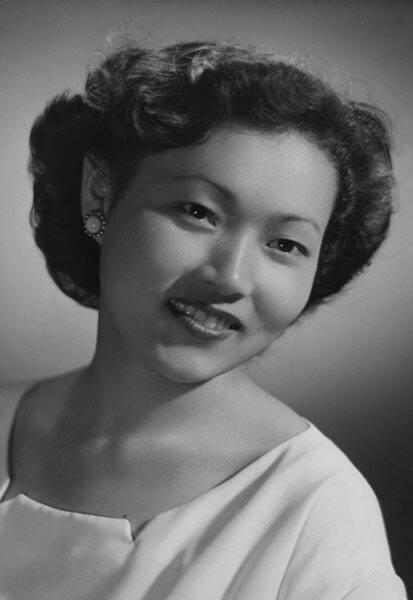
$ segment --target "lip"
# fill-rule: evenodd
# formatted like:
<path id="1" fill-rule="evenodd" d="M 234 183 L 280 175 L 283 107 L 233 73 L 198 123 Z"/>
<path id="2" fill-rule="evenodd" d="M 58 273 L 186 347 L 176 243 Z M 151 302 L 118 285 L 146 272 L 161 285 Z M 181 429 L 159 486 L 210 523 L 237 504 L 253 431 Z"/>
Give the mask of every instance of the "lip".
<path id="1" fill-rule="evenodd" d="M 219 310 L 206 303 L 198 301 L 194 301 L 186 298 L 171 298 L 167 303 L 167 307 L 174 318 L 192 334 L 198 339 L 209 340 L 220 340 L 225 339 L 235 334 L 241 327 L 240 321 L 233 315 L 224 311 Z M 229 324 L 224 327 L 216 328 L 210 328 L 196 319 L 190 312 L 192 311 L 185 312 L 183 308 L 180 304 L 189 306 L 207 313 L 208 317 L 214 317 L 219 320 L 224 320 Z"/>

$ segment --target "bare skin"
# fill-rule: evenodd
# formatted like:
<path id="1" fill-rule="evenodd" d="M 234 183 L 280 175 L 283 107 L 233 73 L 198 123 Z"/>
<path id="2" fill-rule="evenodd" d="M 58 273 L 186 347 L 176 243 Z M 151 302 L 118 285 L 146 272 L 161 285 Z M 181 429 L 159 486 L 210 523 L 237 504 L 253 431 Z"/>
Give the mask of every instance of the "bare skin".
<path id="1" fill-rule="evenodd" d="M 317 146 L 297 134 L 267 136 L 256 132 L 226 129 L 217 132 L 205 143 L 148 156 L 125 192 L 108 211 L 108 223 L 101 249 L 101 289 L 97 347 L 92 363 L 84 370 L 43 382 L 25 396 L 17 414 L 10 464 L 12 481 L 5 499 L 22 492 L 36 501 L 68 511 L 112 517 L 127 516 L 135 533 L 152 517 L 196 498 L 222 482 L 272 448 L 307 429 L 306 421 L 252 382 L 244 368 L 251 359 L 271 345 L 299 317 L 310 295 L 324 231 L 330 216 L 337 187 L 335 169 Z M 82 192 L 83 212 L 109 206 L 90 165 L 85 164 Z M 199 305 L 189 318 L 171 308 L 171 299 Z M 234 329 L 222 318 L 225 336 L 215 337 L 219 324 L 212 310 L 239 322 Z M 208 336 L 199 336 L 199 326 L 210 328 Z"/>
<path id="2" fill-rule="evenodd" d="M 222 482 L 269 450 L 306 429 L 307 425 L 303 419 L 249 380 L 241 385 L 242 394 L 223 404 L 214 403 L 215 413 L 203 409 L 201 400 L 195 410 L 177 423 L 179 407 L 165 406 L 155 415 L 146 410 L 139 427 L 132 432 L 104 433 L 95 419 L 90 419 L 78 408 L 88 394 L 85 372 L 75 372 L 41 383 L 24 397 L 17 414 L 13 439 L 11 461 L 12 482 L 3 499 L 7 500 L 21 493 L 44 504 L 67 511 L 111 517 L 127 517 L 135 534 L 151 519 L 160 513 L 192 500 Z"/>

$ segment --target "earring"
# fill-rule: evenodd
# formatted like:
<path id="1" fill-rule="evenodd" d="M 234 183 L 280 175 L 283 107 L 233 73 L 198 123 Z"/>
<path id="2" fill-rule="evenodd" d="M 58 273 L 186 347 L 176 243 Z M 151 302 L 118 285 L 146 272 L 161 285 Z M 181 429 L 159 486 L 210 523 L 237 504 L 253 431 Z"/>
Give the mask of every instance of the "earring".
<path id="1" fill-rule="evenodd" d="M 104 212 L 100 209 L 95 209 L 89 211 L 83 219 L 83 226 L 85 234 L 90 237 L 97 241 L 102 237 L 106 226 L 107 222 Z"/>

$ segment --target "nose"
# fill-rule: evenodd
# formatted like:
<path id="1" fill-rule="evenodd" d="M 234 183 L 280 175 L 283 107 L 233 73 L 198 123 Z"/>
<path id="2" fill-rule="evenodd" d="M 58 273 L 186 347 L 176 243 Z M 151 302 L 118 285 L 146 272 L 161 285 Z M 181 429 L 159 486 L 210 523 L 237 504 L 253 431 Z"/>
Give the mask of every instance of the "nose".
<path id="1" fill-rule="evenodd" d="M 199 276 L 202 282 L 214 288 L 214 293 L 223 298 L 228 302 L 234 302 L 251 294 L 253 288 L 252 267 L 252 252 L 251 243 L 248 235 L 241 235 L 236 237 L 232 236 L 226 239 L 216 241 L 210 250 L 208 258 L 199 270 Z"/>

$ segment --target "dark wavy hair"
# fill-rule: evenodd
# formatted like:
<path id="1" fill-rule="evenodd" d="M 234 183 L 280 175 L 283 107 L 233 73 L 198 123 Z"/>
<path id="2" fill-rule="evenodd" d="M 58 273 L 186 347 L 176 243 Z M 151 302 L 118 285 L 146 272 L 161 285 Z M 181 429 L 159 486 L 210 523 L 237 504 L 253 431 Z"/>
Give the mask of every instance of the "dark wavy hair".
<path id="1" fill-rule="evenodd" d="M 385 114 L 370 105 L 346 100 L 317 77 L 289 62 L 249 48 L 214 42 L 177 43 L 157 50 L 130 45 L 114 51 L 88 75 L 84 95 L 63 94 L 54 98 L 34 123 L 30 138 L 30 168 L 34 182 L 34 197 L 31 219 L 37 245 L 44 253 L 49 272 L 59 287 L 82 305 L 97 308 L 99 304 L 99 245 L 84 234 L 82 228 L 80 193 L 83 161 L 87 155 L 104 178 L 114 200 L 126 187 L 141 158 L 149 154 L 204 141 L 216 126 L 232 124 L 266 133 L 298 132 L 317 144 L 327 155 L 337 169 L 339 184 L 335 205 L 324 236 L 316 274 L 306 310 L 336 293 L 367 265 L 386 235 L 392 211 L 391 192 L 393 183 L 389 131 Z"/>

